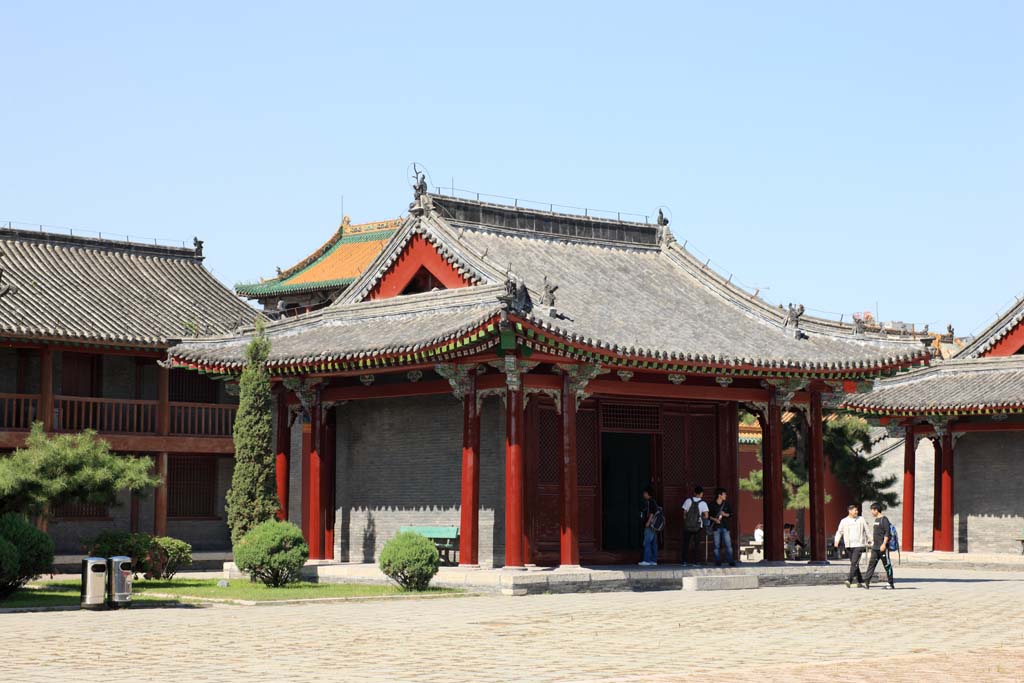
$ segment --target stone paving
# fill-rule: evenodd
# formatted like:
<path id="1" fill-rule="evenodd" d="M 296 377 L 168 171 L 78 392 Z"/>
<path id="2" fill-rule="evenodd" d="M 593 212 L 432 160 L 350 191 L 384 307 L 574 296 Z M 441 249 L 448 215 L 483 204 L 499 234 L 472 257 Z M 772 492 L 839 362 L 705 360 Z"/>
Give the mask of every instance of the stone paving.
<path id="1" fill-rule="evenodd" d="M 699 676 L 711 681 L 813 681 L 832 680 L 939 681 L 1021 681 L 1024 673 L 1024 572 L 902 569 L 898 591 L 846 589 L 840 586 L 791 587 L 709 593 L 665 592 L 543 595 L 512 598 L 493 595 L 435 600 L 409 600 L 285 606 L 140 609 L 104 613 L 62 612 L 0 615 L 0 638 L 6 654 L 0 661 L 0 681 L 332 681 L 542 682 L 683 681 Z"/>

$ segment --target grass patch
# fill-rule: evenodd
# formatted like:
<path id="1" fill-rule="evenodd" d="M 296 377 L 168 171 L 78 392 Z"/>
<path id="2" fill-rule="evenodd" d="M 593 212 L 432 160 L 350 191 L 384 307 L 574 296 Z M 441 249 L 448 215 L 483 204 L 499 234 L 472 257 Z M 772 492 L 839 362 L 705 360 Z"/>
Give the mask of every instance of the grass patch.
<path id="1" fill-rule="evenodd" d="M 459 593 L 459 589 L 432 588 L 423 593 L 408 592 L 395 585 L 384 584 L 328 583 L 299 582 L 282 587 L 272 588 L 243 579 L 232 579 L 228 587 L 217 587 L 217 579 L 176 579 L 168 581 L 152 580 L 143 580 L 135 582 L 134 589 L 137 594 L 143 595 L 147 592 L 185 596 L 236 600 L 263 601 L 355 597 L 372 597 L 450 593 Z"/>
<path id="2" fill-rule="evenodd" d="M 53 581 L 33 583 L 17 591 L 7 599 L 0 602 L 0 608 L 36 608 L 78 606 L 80 602 L 80 581 Z M 173 603 L 178 602 L 173 599 L 149 597 L 137 594 L 133 598 L 133 602 L 146 603 Z"/>

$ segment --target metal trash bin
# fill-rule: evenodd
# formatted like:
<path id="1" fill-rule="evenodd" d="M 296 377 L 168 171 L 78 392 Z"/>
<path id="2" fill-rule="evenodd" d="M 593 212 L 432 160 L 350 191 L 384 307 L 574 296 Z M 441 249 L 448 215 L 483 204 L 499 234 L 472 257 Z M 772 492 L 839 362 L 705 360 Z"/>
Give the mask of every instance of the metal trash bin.
<path id="1" fill-rule="evenodd" d="M 81 571 L 80 606 L 84 609 L 103 609 L 105 602 L 105 592 L 107 585 L 107 559 L 98 557 L 87 557 L 82 560 Z"/>
<path id="2" fill-rule="evenodd" d="M 116 556 L 107 559 L 107 606 L 114 609 L 130 607 L 132 598 L 132 583 L 133 569 L 130 557 L 122 556 Z"/>

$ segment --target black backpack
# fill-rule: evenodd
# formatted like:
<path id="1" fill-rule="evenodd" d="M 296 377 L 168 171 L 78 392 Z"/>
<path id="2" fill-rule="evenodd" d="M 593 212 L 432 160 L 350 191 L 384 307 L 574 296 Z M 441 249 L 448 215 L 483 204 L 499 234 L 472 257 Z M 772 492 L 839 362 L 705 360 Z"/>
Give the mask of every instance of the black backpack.
<path id="1" fill-rule="evenodd" d="M 692 533 L 699 532 L 703 527 L 703 522 L 700 510 L 700 500 L 692 497 L 688 499 L 692 502 L 690 506 L 685 513 L 685 530 Z"/>
<path id="2" fill-rule="evenodd" d="M 653 516 L 651 527 L 655 532 L 661 532 L 665 529 L 666 519 L 663 508 L 659 506 Z"/>

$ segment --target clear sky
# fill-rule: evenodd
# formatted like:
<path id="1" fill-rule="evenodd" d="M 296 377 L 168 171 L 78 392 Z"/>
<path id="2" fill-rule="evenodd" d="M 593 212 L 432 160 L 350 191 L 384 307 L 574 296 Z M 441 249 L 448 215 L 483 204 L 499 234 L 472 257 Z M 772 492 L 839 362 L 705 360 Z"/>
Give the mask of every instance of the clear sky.
<path id="1" fill-rule="evenodd" d="M 773 303 L 802 302 L 810 311 L 844 313 L 879 308 L 881 317 L 977 331 L 1024 290 L 1020 269 L 1024 252 L 1024 4 L 1009 2 L 793 3 L 613 3 L 356 3 L 43 3 L 6 1 L 0 13 L 0 219 L 76 227 L 137 236 L 206 240 L 207 265 L 225 282 L 251 281 L 297 262 L 333 233 L 344 210 L 355 223 L 398 216 L 412 199 L 406 172 L 412 160 L 427 166 L 432 184 L 570 205 L 648 214 L 667 206 L 677 238 Z"/>

